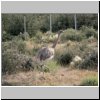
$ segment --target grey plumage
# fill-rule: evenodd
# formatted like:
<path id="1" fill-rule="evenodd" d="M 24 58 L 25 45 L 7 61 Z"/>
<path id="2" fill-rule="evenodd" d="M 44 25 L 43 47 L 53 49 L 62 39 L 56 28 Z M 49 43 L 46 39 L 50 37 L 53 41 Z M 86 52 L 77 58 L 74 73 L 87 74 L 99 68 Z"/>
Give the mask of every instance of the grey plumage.
<path id="1" fill-rule="evenodd" d="M 46 60 L 54 58 L 55 50 L 54 50 L 58 42 L 60 35 L 63 31 L 61 29 L 58 33 L 58 37 L 52 46 L 53 47 L 42 47 L 38 52 L 37 58 L 41 61 L 44 60 Z"/>

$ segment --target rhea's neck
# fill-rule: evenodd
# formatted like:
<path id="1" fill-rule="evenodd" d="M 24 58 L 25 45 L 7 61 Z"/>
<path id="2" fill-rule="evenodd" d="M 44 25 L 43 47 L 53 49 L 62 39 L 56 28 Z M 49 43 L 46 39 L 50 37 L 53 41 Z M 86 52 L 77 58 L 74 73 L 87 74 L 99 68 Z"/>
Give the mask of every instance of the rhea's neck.
<path id="1" fill-rule="evenodd" d="M 58 42 L 60 35 L 58 35 L 58 37 L 54 43 L 53 42 L 52 48 L 55 48 Z"/>

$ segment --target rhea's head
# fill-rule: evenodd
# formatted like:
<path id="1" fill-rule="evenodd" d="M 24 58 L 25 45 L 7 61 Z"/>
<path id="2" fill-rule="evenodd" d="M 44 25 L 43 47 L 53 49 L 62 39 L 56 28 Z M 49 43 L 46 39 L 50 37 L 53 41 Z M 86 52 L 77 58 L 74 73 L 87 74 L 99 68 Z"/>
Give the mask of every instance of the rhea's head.
<path id="1" fill-rule="evenodd" d="M 59 30 L 58 33 L 58 35 L 62 34 L 64 31 L 63 30 Z"/>

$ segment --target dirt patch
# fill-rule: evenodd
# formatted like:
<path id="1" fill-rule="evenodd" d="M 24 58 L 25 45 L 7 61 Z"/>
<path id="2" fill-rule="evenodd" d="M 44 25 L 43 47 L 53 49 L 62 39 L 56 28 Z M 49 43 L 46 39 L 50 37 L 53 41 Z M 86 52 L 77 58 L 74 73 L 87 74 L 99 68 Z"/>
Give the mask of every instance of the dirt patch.
<path id="1" fill-rule="evenodd" d="M 16 74 L 10 75 L 8 75 L 2 76 L 2 85 L 13 86 L 17 86 L 15 85 L 20 86 L 75 86 L 79 85 L 81 81 L 85 78 L 89 76 L 97 76 L 98 74 L 98 72 L 94 71 L 82 70 L 67 68 L 61 68 L 59 69 L 55 72 L 45 73 L 37 71 L 21 72 Z"/>

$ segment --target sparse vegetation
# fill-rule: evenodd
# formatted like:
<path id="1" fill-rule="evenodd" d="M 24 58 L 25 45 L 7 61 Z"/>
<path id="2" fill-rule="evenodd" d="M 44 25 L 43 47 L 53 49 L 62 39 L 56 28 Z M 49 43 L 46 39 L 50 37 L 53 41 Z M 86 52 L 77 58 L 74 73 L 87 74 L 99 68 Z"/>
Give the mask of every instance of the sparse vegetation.
<path id="1" fill-rule="evenodd" d="M 13 50 L 8 51 L 10 50 L 8 50 L 2 54 L 2 74 L 4 74 L 9 73 L 7 74 L 15 73 L 21 70 L 25 70 L 23 69 L 27 66 L 27 62 L 29 61 L 30 58 L 31 60 L 31 57 L 21 54 L 20 54 L 17 52 Z M 33 65 L 32 67 L 34 67 Z"/>
<path id="2" fill-rule="evenodd" d="M 97 15 L 93 14 L 89 14 L 84 15 L 80 14 L 77 17 L 78 22 L 77 29 L 75 31 L 74 26 L 73 15 L 67 14 L 69 15 L 63 14 L 53 14 L 52 17 L 53 22 L 52 23 L 52 32 L 50 32 L 50 26 L 49 28 L 50 23 L 49 16 L 48 14 L 31 14 L 33 15 L 27 14 L 26 17 L 26 31 L 23 27 L 23 14 L 19 14 L 12 15 L 14 14 L 9 14 L 9 17 L 7 14 L 3 14 L 2 17 L 2 49 L 2 77 L 3 81 L 2 84 L 5 85 L 31 85 L 31 86 L 35 85 L 39 86 L 40 85 L 61 85 L 70 85 L 77 86 L 75 85 L 88 86 L 96 86 L 98 85 L 98 81 L 97 77 L 95 78 L 98 74 L 98 32 Z M 44 55 L 41 55 L 41 59 L 38 59 L 37 56 L 38 51 L 43 47 L 52 47 L 53 44 L 58 38 L 58 34 L 55 33 L 60 33 L 59 41 L 58 39 L 57 43 L 56 47 L 51 49 L 51 50 L 56 52 L 52 53 L 47 50 L 45 48 L 46 54 L 54 54 L 54 58 L 51 60 L 46 60 L 42 59 Z M 84 19 L 89 19 L 87 20 L 82 20 Z M 89 77 L 90 76 L 95 76 L 93 77 Z M 45 57 L 49 57 L 48 55 Z M 61 33 L 58 32 L 61 31 Z"/>
<path id="3" fill-rule="evenodd" d="M 47 61 L 46 64 L 47 68 L 51 71 L 50 72 L 57 70 L 59 67 L 60 66 L 56 64 L 58 63 L 54 60 L 50 60 L 52 61 Z"/>
<path id="4" fill-rule="evenodd" d="M 85 38 L 84 34 L 83 34 L 79 31 L 77 31 L 73 29 L 69 29 L 67 30 L 62 34 L 61 39 L 63 41 L 68 41 L 69 40 L 74 41 L 78 41 L 78 42 L 82 40 L 84 38 Z"/>
<path id="5" fill-rule="evenodd" d="M 80 84 L 80 86 L 98 86 L 98 78 L 96 77 L 90 77 L 83 79 L 83 80 Z"/>
<path id="6" fill-rule="evenodd" d="M 93 37 L 98 38 L 98 34 L 95 29 L 92 28 L 94 27 L 90 27 L 82 26 L 80 29 L 82 32 L 86 37 L 86 38 L 90 38 L 88 37 L 95 36 Z"/>
<path id="7" fill-rule="evenodd" d="M 65 66 L 69 64 L 72 60 L 73 56 L 73 53 L 68 50 L 65 49 L 65 50 L 60 51 L 56 52 L 55 58 L 57 61 L 57 63 L 63 66 Z"/>
<path id="8" fill-rule="evenodd" d="M 89 53 L 91 54 L 87 56 L 84 60 L 79 66 L 80 68 L 85 69 L 97 69 L 98 67 L 98 52 L 96 51 L 91 52 L 93 53 Z"/>

